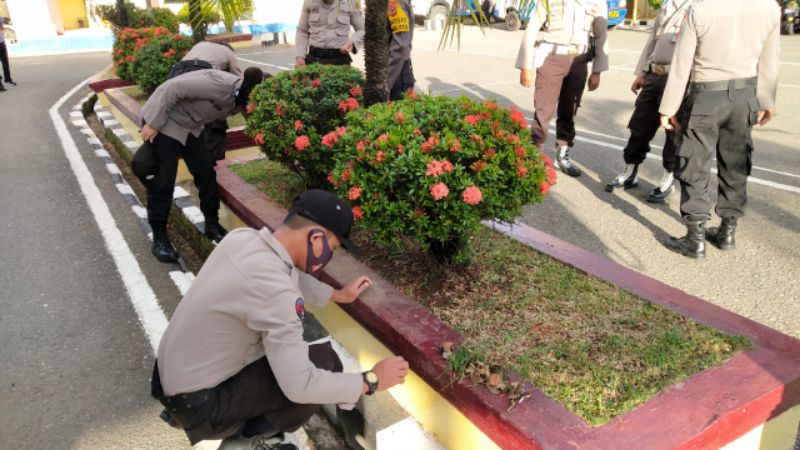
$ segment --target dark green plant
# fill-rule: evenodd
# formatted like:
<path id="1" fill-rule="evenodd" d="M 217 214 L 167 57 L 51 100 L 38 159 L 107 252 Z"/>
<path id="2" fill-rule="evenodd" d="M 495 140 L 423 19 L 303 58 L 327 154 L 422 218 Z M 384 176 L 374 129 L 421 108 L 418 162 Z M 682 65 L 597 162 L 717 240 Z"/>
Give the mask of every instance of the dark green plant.
<path id="1" fill-rule="evenodd" d="M 124 2 L 125 8 L 120 8 L 119 3 L 112 5 L 97 5 L 92 10 L 93 16 L 97 17 L 106 22 L 110 25 L 115 34 L 126 28 L 143 28 L 156 26 L 165 28 L 174 33 L 178 32 L 178 22 L 176 17 L 169 9 L 163 8 L 153 8 L 152 11 L 136 7 L 132 2 Z"/>
<path id="2" fill-rule="evenodd" d="M 112 54 L 117 76 L 128 81 L 135 82 L 135 77 L 132 71 L 132 65 L 136 58 L 134 53 L 144 47 L 154 36 L 166 34 L 172 34 L 164 28 L 152 28 L 148 27 L 140 29 L 126 28 L 117 31 L 113 47 Z"/>
<path id="3" fill-rule="evenodd" d="M 154 26 L 164 28 L 174 33 L 179 33 L 179 21 L 177 16 L 170 10 L 166 8 L 152 8 L 151 13 L 154 20 Z"/>
<path id="4" fill-rule="evenodd" d="M 326 66 L 314 64 L 277 74 L 268 79 L 252 92 L 248 109 L 250 115 L 247 121 L 247 133 L 261 145 L 262 150 L 270 159 L 282 162 L 300 174 L 310 188 L 328 186 L 326 178 L 332 167 L 332 149 L 323 143 L 323 138 L 343 124 L 346 112 L 356 110 L 363 101 L 362 87 L 364 80 L 359 70 L 348 66 Z"/>
<path id="5" fill-rule="evenodd" d="M 176 62 L 180 61 L 191 48 L 192 44 L 190 40 L 179 34 L 168 34 L 156 35 L 141 48 L 135 51 L 131 69 L 133 76 L 133 81 L 139 85 L 142 90 L 149 95 L 160 85 L 167 80 L 170 69 Z"/>

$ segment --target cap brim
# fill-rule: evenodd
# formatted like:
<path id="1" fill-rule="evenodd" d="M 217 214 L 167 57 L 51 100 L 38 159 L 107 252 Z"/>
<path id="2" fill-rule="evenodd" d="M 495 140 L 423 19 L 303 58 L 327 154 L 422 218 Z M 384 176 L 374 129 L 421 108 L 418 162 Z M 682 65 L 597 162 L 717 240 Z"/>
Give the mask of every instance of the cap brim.
<path id="1" fill-rule="evenodd" d="M 343 237 L 337 236 L 340 242 L 342 247 L 352 254 L 357 255 L 361 254 L 361 249 L 349 239 Z"/>

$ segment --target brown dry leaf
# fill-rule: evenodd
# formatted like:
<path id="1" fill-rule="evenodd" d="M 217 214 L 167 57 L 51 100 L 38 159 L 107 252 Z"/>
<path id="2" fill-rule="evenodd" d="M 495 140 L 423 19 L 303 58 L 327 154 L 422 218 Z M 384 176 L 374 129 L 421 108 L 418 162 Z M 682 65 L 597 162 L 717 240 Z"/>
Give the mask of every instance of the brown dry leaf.
<path id="1" fill-rule="evenodd" d="M 488 378 L 488 384 L 493 387 L 497 387 L 499 388 L 502 382 L 502 378 L 499 374 L 493 373 L 495 374 L 491 374 Z"/>

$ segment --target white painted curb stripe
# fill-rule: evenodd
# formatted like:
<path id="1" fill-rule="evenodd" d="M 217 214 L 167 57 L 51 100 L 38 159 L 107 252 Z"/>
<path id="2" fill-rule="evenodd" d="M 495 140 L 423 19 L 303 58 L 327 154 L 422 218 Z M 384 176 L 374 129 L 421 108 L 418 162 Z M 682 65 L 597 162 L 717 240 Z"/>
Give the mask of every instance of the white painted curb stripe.
<path id="1" fill-rule="evenodd" d="M 132 189 L 129 185 L 120 183 L 115 185 L 118 191 L 122 194 L 136 195 Z"/>
<path id="2" fill-rule="evenodd" d="M 59 108 L 73 95 L 87 83 L 88 78 L 77 85 L 62 97 L 49 109 L 49 113 L 67 159 L 103 237 L 107 249 L 112 257 L 151 346 L 152 352 L 156 353 L 160 339 L 167 325 L 167 319 L 160 307 L 154 293 L 110 212 L 108 207 L 66 126 L 66 124 L 59 114 Z"/>

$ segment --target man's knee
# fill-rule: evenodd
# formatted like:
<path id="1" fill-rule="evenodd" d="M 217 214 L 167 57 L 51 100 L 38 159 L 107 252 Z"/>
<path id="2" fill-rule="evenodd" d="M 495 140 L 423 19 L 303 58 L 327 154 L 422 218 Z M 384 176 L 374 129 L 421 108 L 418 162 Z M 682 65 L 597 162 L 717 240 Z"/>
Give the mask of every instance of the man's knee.
<path id="1" fill-rule="evenodd" d="M 324 343 L 309 345 L 309 358 L 315 365 L 318 368 L 334 372 L 343 372 L 343 364 L 329 342 Z"/>

